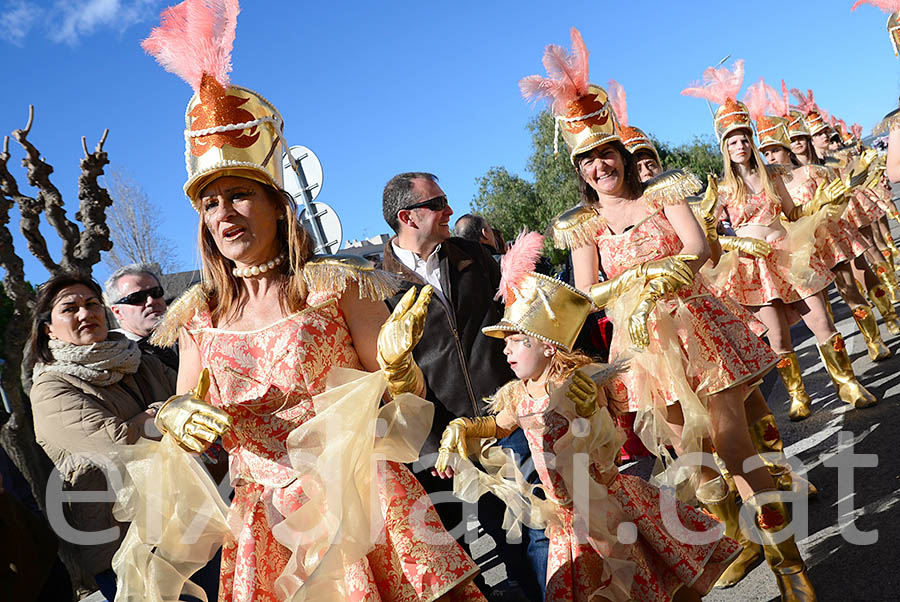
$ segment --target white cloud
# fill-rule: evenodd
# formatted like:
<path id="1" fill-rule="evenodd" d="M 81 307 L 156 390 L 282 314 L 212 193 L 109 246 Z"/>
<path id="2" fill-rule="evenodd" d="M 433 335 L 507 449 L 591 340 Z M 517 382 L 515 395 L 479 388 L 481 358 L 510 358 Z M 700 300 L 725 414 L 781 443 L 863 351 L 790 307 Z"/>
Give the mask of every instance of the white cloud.
<path id="1" fill-rule="evenodd" d="M 34 2 L 29 2 L 25 0 L 9 0 L 3 4 L 3 8 L 0 14 L 0 36 L 8 42 L 18 46 L 22 45 L 34 25 L 42 15 L 43 9 Z"/>
<path id="2" fill-rule="evenodd" d="M 53 42 L 75 45 L 82 38 L 102 31 L 118 34 L 135 24 L 144 21 L 154 21 L 158 16 L 163 0 L 55 0 L 42 7 L 38 2 L 27 0 L 6 0 L 0 9 L 0 35 L 8 42 L 21 46 L 32 31 L 39 28 Z"/>
<path id="3" fill-rule="evenodd" d="M 155 7 L 157 0 L 58 0 L 55 5 L 56 15 L 49 36 L 53 41 L 75 44 L 80 37 L 91 34 L 100 29 L 110 30 L 116 33 L 120 33 L 132 25 L 148 18 L 156 16 Z"/>

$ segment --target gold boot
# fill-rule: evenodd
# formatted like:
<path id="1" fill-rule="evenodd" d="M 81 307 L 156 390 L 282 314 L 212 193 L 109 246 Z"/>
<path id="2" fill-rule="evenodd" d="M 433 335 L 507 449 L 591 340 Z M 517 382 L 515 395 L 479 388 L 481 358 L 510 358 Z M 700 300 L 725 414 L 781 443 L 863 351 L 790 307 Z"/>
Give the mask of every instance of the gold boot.
<path id="1" fill-rule="evenodd" d="M 875 405 L 878 400 L 859 383 L 853 371 L 851 362 L 846 350 L 844 340 L 840 334 L 835 334 L 827 343 L 817 346 L 826 368 L 837 390 L 838 397 L 843 401 L 857 408 L 863 408 Z"/>
<path id="2" fill-rule="evenodd" d="M 900 320 L 894 307 L 891 301 L 887 290 L 884 286 L 879 284 L 868 291 L 868 297 L 872 304 L 882 316 L 883 321 L 890 333 L 895 335 L 900 334 Z"/>
<path id="3" fill-rule="evenodd" d="M 880 281 L 887 289 L 892 303 L 896 303 L 900 302 L 900 282 L 898 282 L 896 273 L 891 267 L 889 263 L 885 261 L 877 264 L 873 266 L 873 270 Z"/>
<path id="4" fill-rule="evenodd" d="M 807 497 L 812 498 L 818 494 L 817 488 L 808 480 L 793 473 L 790 464 L 784 454 L 783 449 L 783 442 L 773 414 L 767 414 L 751 425 L 750 430 L 751 439 L 764 462 L 778 489 L 784 491 L 793 491 L 806 492 Z M 779 458 L 773 459 L 767 458 L 764 454 L 777 454 Z"/>
<path id="5" fill-rule="evenodd" d="M 810 416 L 810 399 L 803 384 L 798 359 L 794 351 L 783 355 L 777 364 L 777 368 L 790 398 L 789 418 L 793 421 L 802 420 Z"/>
<path id="6" fill-rule="evenodd" d="M 743 549 L 715 583 L 715 587 L 722 588 L 732 587 L 742 580 L 750 571 L 762 562 L 763 556 L 761 545 L 750 541 L 740 526 L 740 513 L 735 496 L 729 491 L 724 479 L 717 477 L 697 488 L 696 497 L 707 509 L 722 521 L 725 526 L 725 535 L 733 539 L 743 546 Z"/>
<path id="7" fill-rule="evenodd" d="M 869 359 L 874 361 L 878 361 L 889 358 L 892 354 L 883 341 L 877 323 L 868 306 L 858 306 L 852 310 L 855 320 L 866 342 Z"/>
<path id="8" fill-rule="evenodd" d="M 815 602 L 817 598 L 807 573 L 805 564 L 800 554 L 793 536 L 775 544 L 778 533 L 788 525 L 790 519 L 785 504 L 780 501 L 761 504 L 756 501 L 757 495 L 745 501 L 749 507 L 753 508 L 764 553 L 769 565 L 777 580 L 782 602 Z"/>

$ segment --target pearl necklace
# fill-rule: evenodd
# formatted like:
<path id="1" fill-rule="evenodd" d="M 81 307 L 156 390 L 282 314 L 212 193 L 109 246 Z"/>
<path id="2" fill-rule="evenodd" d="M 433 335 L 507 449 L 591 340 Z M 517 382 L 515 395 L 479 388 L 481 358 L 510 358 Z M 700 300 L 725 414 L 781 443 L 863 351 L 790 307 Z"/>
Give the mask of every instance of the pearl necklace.
<path id="1" fill-rule="evenodd" d="M 283 252 L 274 259 L 259 265 L 242 268 L 234 267 L 232 273 L 235 277 L 242 278 L 259 275 L 264 273 L 271 269 L 272 269 L 284 262 L 285 256 Z"/>

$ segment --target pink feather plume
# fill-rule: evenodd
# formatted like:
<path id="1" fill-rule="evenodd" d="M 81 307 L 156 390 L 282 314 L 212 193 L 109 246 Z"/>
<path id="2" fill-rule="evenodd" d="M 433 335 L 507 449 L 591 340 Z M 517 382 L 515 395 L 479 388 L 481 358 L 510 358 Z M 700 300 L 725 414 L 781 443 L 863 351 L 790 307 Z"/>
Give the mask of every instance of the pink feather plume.
<path id="1" fill-rule="evenodd" d="M 726 67 L 708 67 L 703 73 L 702 82 L 695 82 L 690 86 L 681 91 L 681 95 L 692 96 L 706 99 L 721 105 L 729 98 L 736 99 L 742 85 L 745 73 L 744 60 L 740 59 L 734 62 L 733 70 Z"/>
<path id="2" fill-rule="evenodd" d="M 866 4 L 872 5 L 888 13 L 892 13 L 900 10 L 900 0 L 859 0 L 851 6 L 851 11 L 855 11 L 860 6 Z"/>
<path id="3" fill-rule="evenodd" d="M 790 96 L 785 81 L 781 80 L 781 93 L 772 86 L 766 85 L 770 113 L 781 117 L 788 118 L 790 111 Z"/>
<path id="4" fill-rule="evenodd" d="M 624 87 L 615 80 L 610 79 L 607 85 L 607 90 L 610 103 L 617 118 L 619 125 L 623 127 L 628 127 L 627 101 Z"/>
<path id="5" fill-rule="evenodd" d="M 536 75 L 525 77 L 519 81 L 520 91 L 526 99 L 548 98 L 552 103 L 555 111 L 564 112 L 566 105 L 587 93 L 589 85 L 589 53 L 579 31 L 574 26 L 571 30 L 572 50 L 570 55 L 565 49 L 556 45 L 548 45 L 545 50 L 543 64 L 548 74 L 547 78 Z"/>
<path id="6" fill-rule="evenodd" d="M 850 128 L 851 134 L 858 140 L 862 138 L 863 128 L 860 124 L 854 123 Z"/>
<path id="7" fill-rule="evenodd" d="M 523 230 L 517 237 L 515 242 L 501 259 L 501 276 L 498 292 L 494 299 L 500 298 L 506 303 L 510 293 L 514 294 L 526 276 L 533 271 L 541 255 L 545 237 L 539 233 Z"/>
<path id="8" fill-rule="evenodd" d="M 203 73 L 209 74 L 225 87 L 229 84 L 229 74 L 232 68 L 231 55 L 236 28 L 236 21 L 239 10 L 238 0 L 187 0 L 165 10 L 161 15 L 161 25 L 152 30 L 150 36 L 141 43 L 144 50 L 155 58 L 166 70 L 179 76 L 197 92 Z"/>
<path id="9" fill-rule="evenodd" d="M 804 113 L 808 114 L 814 111 L 819 111 L 814 99 L 813 91 L 810 89 L 807 90 L 807 95 L 804 95 L 802 91 L 796 88 L 791 90 L 791 93 L 797 100 L 795 107 Z"/>
<path id="10" fill-rule="evenodd" d="M 766 84 L 761 78 L 758 82 L 749 86 L 743 98 L 743 102 L 747 107 L 752 119 L 756 120 L 765 116 L 769 105 L 767 95 Z"/>

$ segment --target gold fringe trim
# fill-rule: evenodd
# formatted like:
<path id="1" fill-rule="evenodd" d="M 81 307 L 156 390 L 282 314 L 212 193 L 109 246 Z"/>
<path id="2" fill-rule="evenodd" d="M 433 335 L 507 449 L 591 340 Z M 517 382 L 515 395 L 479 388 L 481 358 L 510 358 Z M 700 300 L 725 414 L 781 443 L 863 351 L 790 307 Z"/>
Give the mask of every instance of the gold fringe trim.
<path id="1" fill-rule="evenodd" d="M 209 299 L 205 286 L 201 283 L 193 286 L 186 291 L 175 301 L 170 305 L 161 321 L 154 330 L 149 340 L 151 344 L 162 347 L 172 347 L 177 340 L 180 329 L 185 326 L 197 309 L 205 305 Z"/>
<path id="2" fill-rule="evenodd" d="M 596 238 L 600 230 L 605 224 L 605 220 L 589 208 L 582 206 L 577 206 L 559 215 L 551 222 L 550 231 L 555 246 L 560 249 L 573 249 L 596 244 Z"/>
<path id="3" fill-rule="evenodd" d="M 695 195 L 702 189 L 703 185 L 697 176 L 685 169 L 673 169 L 662 173 L 646 183 L 643 194 L 644 198 L 654 205 L 671 205 L 681 202 L 687 197 Z"/>
<path id="4" fill-rule="evenodd" d="M 327 292 L 342 293 L 351 281 L 357 283 L 360 297 L 376 301 L 382 301 L 394 295 L 399 289 L 399 281 L 394 275 L 374 267 L 373 263 L 360 256 L 318 256 L 306 263 L 303 269 L 303 278 L 310 292 Z"/>
<path id="5" fill-rule="evenodd" d="M 874 135 L 881 135 L 895 129 L 900 128 L 900 109 L 895 109 L 895 110 L 887 114 L 880 123 L 873 128 L 872 133 Z"/>
<path id="6" fill-rule="evenodd" d="M 515 393 L 515 389 L 519 382 L 518 380 L 512 380 L 504 385 L 492 395 L 484 399 L 486 403 L 488 412 L 495 415 L 500 414 L 503 410 L 508 410 L 515 413 L 517 405 L 517 397 Z"/>

